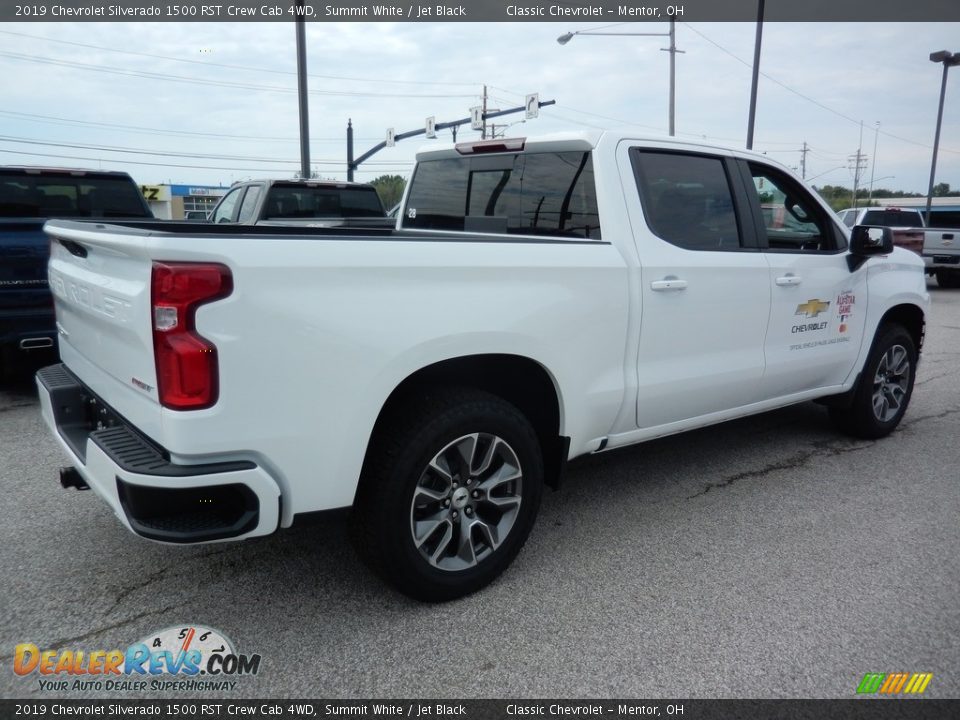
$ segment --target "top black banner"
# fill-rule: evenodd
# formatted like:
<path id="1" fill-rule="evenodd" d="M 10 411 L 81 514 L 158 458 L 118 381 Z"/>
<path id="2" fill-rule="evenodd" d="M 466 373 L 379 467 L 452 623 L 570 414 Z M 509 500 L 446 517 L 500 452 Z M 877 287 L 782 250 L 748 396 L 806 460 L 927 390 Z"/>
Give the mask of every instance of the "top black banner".
<path id="1" fill-rule="evenodd" d="M 300 18 L 316 22 L 449 22 L 561 22 L 565 24 L 662 21 L 672 19 L 688 22 L 713 21 L 755 21 L 763 4 L 763 21 L 771 22 L 814 21 L 871 22 L 875 21 L 924 22 L 960 22 L 960 0 L 760 0 L 684 0 L 636 2 L 614 2 L 607 0 L 560 0 L 538 2 L 527 0 L 445 0 L 439 1 L 409 0 L 317 2 L 313 0 L 235 0 L 228 2 L 125 0 L 35 0 L 21 3 L 4 2 L 0 8 L 0 22 L 140 21 L 145 22 L 221 22 L 254 21 L 288 22 Z"/>

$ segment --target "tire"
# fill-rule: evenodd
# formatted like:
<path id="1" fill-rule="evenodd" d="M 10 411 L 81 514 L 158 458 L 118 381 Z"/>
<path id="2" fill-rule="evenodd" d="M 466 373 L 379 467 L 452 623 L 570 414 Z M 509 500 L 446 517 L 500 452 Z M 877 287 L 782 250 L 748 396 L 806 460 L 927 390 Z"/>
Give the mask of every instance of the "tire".
<path id="1" fill-rule="evenodd" d="M 866 439 L 878 439 L 891 433 L 901 421 L 911 398 L 915 380 L 918 356 L 912 337 L 902 325 L 889 324 L 880 327 L 862 372 L 850 406 L 842 408 L 830 407 L 830 415 L 841 431 L 853 436 Z"/>
<path id="2" fill-rule="evenodd" d="M 960 270 L 938 269 L 935 272 L 938 284 L 941 288 L 950 289 L 960 288 Z"/>
<path id="3" fill-rule="evenodd" d="M 506 569 L 526 542 L 539 508 L 543 483 L 543 460 L 537 436 L 526 417 L 515 406 L 492 394 L 467 388 L 446 388 L 400 405 L 377 425 L 362 473 L 354 513 L 354 535 L 358 550 L 372 568 L 406 595 L 428 602 L 446 601 L 472 593 L 490 583 Z"/>

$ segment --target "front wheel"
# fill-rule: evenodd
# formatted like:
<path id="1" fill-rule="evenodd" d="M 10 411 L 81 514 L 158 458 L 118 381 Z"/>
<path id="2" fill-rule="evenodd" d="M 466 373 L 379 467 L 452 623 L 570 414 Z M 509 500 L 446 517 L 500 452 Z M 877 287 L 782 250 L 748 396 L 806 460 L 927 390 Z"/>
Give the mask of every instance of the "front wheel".
<path id="1" fill-rule="evenodd" d="M 841 430 L 853 436 L 868 439 L 875 439 L 886 436 L 895 429 L 902 419 L 911 398 L 915 380 L 918 356 L 912 337 L 902 325 L 892 324 L 881 327 L 863 369 L 850 406 L 845 408 L 830 408 L 830 414 Z"/>
<path id="2" fill-rule="evenodd" d="M 404 593 L 418 599 L 430 601 L 449 600 L 476 591 L 496 578 L 512 561 L 523 545 L 535 520 L 542 492 L 543 466 L 539 442 L 532 426 L 516 407 L 496 396 L 472 389 L 448 389 L 399 406 L 381 422 L 374 436 L 358 493 L 355 516 L 358 548 L 374 569 Z"/>

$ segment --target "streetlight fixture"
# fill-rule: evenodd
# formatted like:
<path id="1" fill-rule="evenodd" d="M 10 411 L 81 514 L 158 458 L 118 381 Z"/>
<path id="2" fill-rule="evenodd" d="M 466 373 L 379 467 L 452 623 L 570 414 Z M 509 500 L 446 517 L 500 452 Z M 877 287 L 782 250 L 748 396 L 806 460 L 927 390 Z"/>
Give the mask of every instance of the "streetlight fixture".
<path id="1" fill-rule="evenodd" d="M 943 50 L 929 54 L 930 61 L 943 64 L 942 82 L 939 99 L 939 103 L 934 142 L 930 177 L 929 181 L 925 214 L 925 222 L 929 226 L 938 149 L 940 136 L 948 70 L 950 66 L 960 65 L 960 53 L 953 53 Z"/>
<path id="2" fill-rule="evenodd" d="M 669 100 L 669 136 L 675 136 L 675 54 L 685 52 L 676 48 L 675 37 L 675 19 L 669 19 L 670 29 L 668 33 L 615 33 L 584 31 L 567 32 L 556 39 L 560 45 L 565 45 L 576 36 L 580 35 L 589 36 L 658 36 L 670 38 L 670 46 L 660 50 L 670 52 L 670 77 Z"/>

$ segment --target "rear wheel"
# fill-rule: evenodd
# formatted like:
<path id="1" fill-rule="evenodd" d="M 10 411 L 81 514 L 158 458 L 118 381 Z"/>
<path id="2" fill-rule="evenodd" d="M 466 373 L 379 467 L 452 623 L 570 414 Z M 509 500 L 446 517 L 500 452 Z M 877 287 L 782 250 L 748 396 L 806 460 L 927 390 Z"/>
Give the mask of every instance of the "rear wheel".
<path id="1" fill-rule="evenodd" d="M 892 324 L 880 328 L 862 372 L 850 406 L 844 408 L 830 407 L 830 414 L 841 430 L 856 437 L 875 439 L 885 436 L 894 430 L 902 419 L 911 398 L 916 375 L 917 353 L 912 337 L 902 325 Z"/>
<path id="2" fill-rule="evenodd" d="M 449 389 L 430 397 L 422 398 L 399 407 L 380 423 L 373 439 L 357 498 L 355 517 L 358 548 L 374 569 L 404 593 L 424 601 L 445 601 L 473 592 L 491 582 L 510 564 L 526 540 L 538 511 L 542 488 L 543 466 L 539 444 L 534 429 L 518 409 L 497 396 L 471 389 Z"/>
<path id="3" fill-rule="evenodd" d="M 942 269 L 937 269 L 935 273 L 939 287 L 950 289 L 960 288 L 960 270 Z"/>

